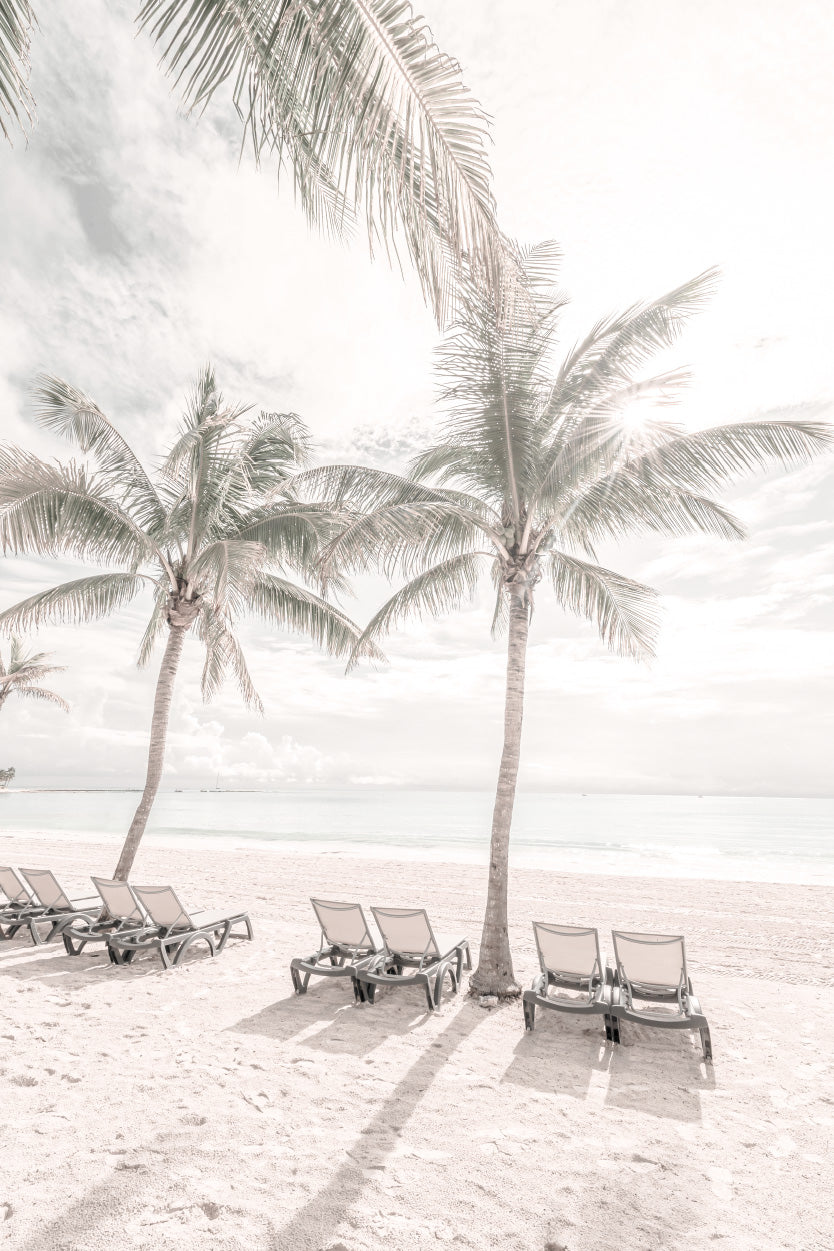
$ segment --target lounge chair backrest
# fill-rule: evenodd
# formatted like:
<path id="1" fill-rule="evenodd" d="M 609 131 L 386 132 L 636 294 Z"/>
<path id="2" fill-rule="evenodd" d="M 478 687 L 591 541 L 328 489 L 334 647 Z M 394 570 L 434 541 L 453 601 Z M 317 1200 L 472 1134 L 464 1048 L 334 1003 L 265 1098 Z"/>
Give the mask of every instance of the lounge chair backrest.
<path id="1" fill-rule="evenodd" d="M 628 933 L 613 931 L 612 935 L 618 969 L 621 977 L 631 983 L 661 989 L 676 989 L 687 982 L 684 937 L 642 933 Z"/>
<path id="2" fill-rule="evenodd" d="M 354 949 L 374 951 L 376 944 L 370 934 L 361 904 L 326 901 L 312 898 L 311 902 L 325 939 L 330 945 Z"/>
<path id="3" fill-rule="evenodd" d="M 193 926 L 191 919 L 171 887 L 145 887 L 133 886 L 133 891 L 148 913 L 155 925 L 167 929 L 182 926 Z"/>
<path id="4" fill-rule="evenodd" d="M 410 956 L 437 957 L 441 956 L 426 911 L 422 909 L 396 908 L 371 908 L 388 952 Z"/>
<path id="5" fill-rule="evenodd" d="M 130 886 L 124 881 L 111 880 L 92 877 L 92 881 L 102 899 L 108 914 L 115 920 L 136 921 L 139 925 L 145 921 L 145 913 L 134 895 Z"/>
<path id="6" fill-rule="evenodd" d="M 20 872 L 30 887 L 37 900 L 46 908 L 73 911 L 73 904 L 62 889 L 52 872 L 48 870 L 28 870 L 21 868 Z"/>
<path id="7" fill-rule="evenodd" d="M 28 888 L 21 880 L 13 868 L 9 866 L 0 866 L 0 889 L 10 902 L 16 904 L 29 904 L 33 902 L 33 898 Z"/>
<path id="8" fill-rule="evenodd" d="M 586 979 L 602 975 L 602 966 L 597 929 L 534 922 L 533 927 L 542 971 Z"/>

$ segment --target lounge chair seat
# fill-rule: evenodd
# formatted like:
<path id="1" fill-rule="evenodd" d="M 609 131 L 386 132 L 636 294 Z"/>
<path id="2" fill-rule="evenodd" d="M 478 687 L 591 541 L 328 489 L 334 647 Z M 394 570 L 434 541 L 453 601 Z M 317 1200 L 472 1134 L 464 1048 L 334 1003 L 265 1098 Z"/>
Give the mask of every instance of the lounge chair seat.
<path id="1" fill-rule="evenodd" d="M 61 936 L 68 955 L 79 955 L 89 943 L 108 943 L 110 938 L 118 934 L 132 933 L 147 928 L 150 922 L 146 912 L 126 882 L 92 877 L 102 905 L 96 918 L 92 920 L 88 917 L 78 917 L 64 927 Z"/>
<path id="2" fill-rule="evenodd" d="M 419 985 L 423 988 L 429 1012 L 434 1011 L 441 1003 L 445 977 L 449 976 L 454 994 L 459 990 L 463 968 L 472 969 L 469 941 L 465 937 L 441 938 L 434 934 L 426 911 L 421 909 L 371 907 L 372 912 L 383 939 L 383 951 L 356 968 L 354 986 L 357 1001 L 374 1003 L 377 986 L 401 986 Z"/>
<path id="3" fill-rule="evenodd" d="M 205 942 L 213 958 L 222 951 L 230 937 L 253 938 L 253 928 L 247 912 L 236 908 L 187 912 L 171 887 L 146 887 L 134 886 L 130 889 L 147 914 L 148 924 L 139 930 L 112 933 L 107 939 L 108 953 L 114 964 L 129 964 L 138 952 L 157 951 L 165 968 L 171 968 L 180 964 L 189 949 L 197 942 Z M 236 926 L 243 926 L 245 933 L 234 933 Z"/>
<path id="4" fill-rule="evenodd" d="M 321 944 L 319 950 L 305 958 L 296 958 L 291 961 L 290 972 L 296 995 L 306 994 L 311 976 L 355 978 L 355 972 L 359 965 L 377 956 L 380 950 L 370 933 L 361 905 L 354 903 L 326 901 L 312 898 L 311 902 L 321 930 Z"/>
<path id="5" fill-rule="evenodd" d="M 20 873 L 31 893 L 35 904 L 30 908 L 23 908 L 7 928 L 5 938 L 11 938 L 21 929 L 27 928 L 35 946 L 49 942 L 63 931 L 66 926 L 83 917 L 94 921 L 100 910 L 100 900 L 94 897 L 72 900 L 60 885 L 52 872 L 48 870 L 29 870 L 21 868 Z M 51 926 L 46 937 L 42 937 L 38 925 L 47 923 Z"/>
<path id="6" fill-rule="evenodd" d="M 597 929 L 549 924 L 540 922 L 533 925 L 541 971 L 522 996 L 525 1030 L 534 1031 L 536 1007 L 546 1008 L 570 1014 L 603 1016 L 606 1041 L 620 1042 L 612 1011 L 612 978 L 603 967 Z"/>
<path id="7" fill-rule="evenodd" d="M 684 937 L 678 936 L 612 931 L 616 962 L 611 1010 L 617 1022 L 626 1021 L 651 1027 L 699 1032 L 704 1062 L 712 1063 L 712 1045 L 708 1022 L 694 993 L 687 969 Z M 635 1007 L 635 1000 L 656 1005 L 654 1009 Z M 664 1011 L 663 1005 L 672 1005 L 673 1011 Z"/>

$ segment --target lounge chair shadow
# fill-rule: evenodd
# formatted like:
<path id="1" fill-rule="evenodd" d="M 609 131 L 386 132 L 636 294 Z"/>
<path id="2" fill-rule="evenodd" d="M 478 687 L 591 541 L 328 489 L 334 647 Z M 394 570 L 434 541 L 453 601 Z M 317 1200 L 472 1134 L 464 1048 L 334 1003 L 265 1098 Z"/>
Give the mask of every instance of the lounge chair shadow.
<path id="1" fill-rule="evenodd" d="M 444 1028 L 424 1050 L 391 1092 L 372 1119 L 364 1126 L 343 1163 L 334 1171 L 329 1180 L 278 1233 L 275 1246 L 281 1248 L 326 1247 L 349 1211 L 358 1201 L 366 1184 L 366 1174 L 383 1168 L 398 1146 L 404 1125 L 415 1111 L 438 1072 L 442 1070 L 454 1052 L 489 1015 L 469 1000 L 464 1000 Z M 372 1027 L 371 1011 L 361 1011 L 358 1015 Z"/>
<path id="2" fill-rule="evenodd" d="M 560 1017 L 555 1013 L 540 1012 L 537 1018 L 535 1031 L 521 1036 L 514 1050 L 514 1058 L 502 1077 L 502 1081 L 550 1093 L 556 1092 L 583 1101 L 589 1096 L 593 1072 L 607 1072 L 611 1063 L 613 1047 L 607 1043 L 598 1017 L 590 1022 Z"/>
<path id="3" fill-rule="evenodd" d="M 641 1030 L 631 1046 L 631 1036 L 627 1044 L 613 1049 L 609 1071 L 609 1080 L 605 1098 L 605 1106 L 641 1112 L 660 1118 L 688 1122 L 700 1122 L 702 1118 L 701 1092 L 715 1089 L 714 1067 L 703 1062 L 699 1048 L 694 1047 L 687 1035 L 658 1037 L 655 1031 Z M 630 1031 L 636 1035 L 638 1031 L 632 1026 Z"/>
<path id="4" fill-rule="evenodd" d="M 408 1033 L 427 1016 L 421 992 L 415 993 L 413 1004 L 402 998 L 392 1011 L 390 1002 L 384 1011 L 385 997 L 381 995 L 377 1005 L 355 1005 L 350 987 L 341 982 L 333 984 L 321 984 L 305 995 L 291 995 L 226 1028 L 231 1032 L 258 1035 L 286 1043 L 301 1035 L 297 1045 L 330 1054 L 346 1054 L 366 1056 L 391 1037 Z M 304 1033 L 317 1026 L 312 1033 Z"/>

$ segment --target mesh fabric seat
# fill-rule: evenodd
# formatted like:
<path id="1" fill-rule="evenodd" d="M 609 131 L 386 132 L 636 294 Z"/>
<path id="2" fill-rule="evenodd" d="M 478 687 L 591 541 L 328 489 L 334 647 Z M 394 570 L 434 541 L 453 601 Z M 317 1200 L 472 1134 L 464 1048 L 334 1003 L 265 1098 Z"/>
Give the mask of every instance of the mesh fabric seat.
<path id="1" fill-rule="evenodd" d="M 31 907 L 23 909 L 8 927 L 5 937 L 9 938 L 25 927 L 36 945 L 48 942 L 61 933 L 65 927 L 81 917 L 95 920 L 101 903 L 94 897 L 72 900 L 64 890 L 50 870 L 29 870 L 21 868 L 20 875 L 25 881 L 34 902 Z M 48 923 L 50 927 L 46 937 L 42 937 L 38 925 Z"/>
<path id="2" fill-rule="evenodd" d="M 700 1036 L 704 1061 L 712 1062 L 712 1050 L 710 1030 L 688 975 L 684 936 L 612 931 L 616 962 L 615 981 L 612 994 L 612 1012 L 618 1022 L 624 1020 L 651 1027 L 697 1031 Z M 642 1008 L 635 1006 L 634 1000 L 643 1001 L 649 1006 Z"/>
<path id="3" fill-rule="evenodd" d="M 86 917 L 80 917 L 68 924 L 62 931 L 63 942 L 68 955 L 79 955 L 88 944 L 98 942 L 108 943 L 109 938 L 118 933 L 133 932 L 147 928 L 150 924 L 147 914 L 128 884 L 122 881 L 92 877 L 92 881 L 100 897 L 102 906 L 96 919 L 92 920 Z"/>
<path id="4" fill-rule="evenodd" d="M 605 1034 L 607 1041 L 619 1041 L 615 1023 L 611 1015 L 611 979 L 603 968 L 597 929 L 534 922 L 533 927 L 541 971 L 523 997 L 524 1027 L 529 1031 L 534 1030 L 536 1006 L 573 1014 L 589 1015 L 598 1014 L 604 1017 Z"/>
<path id="5" fill-rule="evenodd" d="M 188 950 L 197 942 L 204 942 L 213 957 L 222 951 L 230 936 L 253 939 L 253 928 L 247 912 L 234 909 L 188 912 L 170 886 L 134 887 L 130 889 L 147 914 L 147 924 L 143 929 L 114 933 L 108 937 L 108 952 L 112 961 L 118 964 L 129 963 L 139 951 L 157 951 L 166 969 L 180 964 Z M 236 925 L 244 927 L 245 933 L 234 933 Z"/>
<path id="6" fill-rule="evenodd" d="M 328 901 L 312 898 L 311 902 L 321 930 L 320 949 L 308 957 L 292 959 L 290 969 L 295 994 L 306 994 L 311 976 L 354 978 L 358 966 L 379 953 L 378 944 L 371 935 L 363 910 L 358 903 Z"/>
<path id="7" fill-rule="evenodd" d="M 429 1011 L 433 1011 L 441 1003 L 445 976 L 449 976 L 454 994 L 458 992 L 463 967 L 472 968 L 469 941 L 465 938 L 453 938 L 435 935 L 425 909 L 372 907 L 372 912 L 383 939 L 383 951 L 357 969 L 354 981 L 355 992 L 359 1000 L 373 1003 L 377 985 L 396 986 L 421 985 L 424 990 Z"/>

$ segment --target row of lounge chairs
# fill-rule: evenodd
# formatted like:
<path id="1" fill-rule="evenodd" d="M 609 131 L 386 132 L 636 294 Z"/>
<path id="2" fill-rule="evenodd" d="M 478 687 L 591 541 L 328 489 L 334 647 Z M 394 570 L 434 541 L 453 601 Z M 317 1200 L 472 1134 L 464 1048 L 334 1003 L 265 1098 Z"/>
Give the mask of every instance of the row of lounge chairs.
<path id="1" fill-rule="evenodd" d="M 705 1062 L 712 1059 L 710 1031 L 688 974 L 683 936 L 612 931 L 615 964 L 603 963 L 597 929 L 534 922 L 533 927 L 541 971 L 523 996 L 524 1028 L 534 1030 L 537 1007 L 572 1014 L 602 1016 L 606 1040 L 619 1044 L 621 1022 L 699 1032 Z M 138 952 L 157 952 L 165 968 L 176 967 L 195 943 L 205 943 L 212 957 L 222 951 L 231 936 L 253 938 L 252 922 L 245 911 L 229 909 L 212 912 L 188 912 L 170 886 L 144 887 L 93 876 L 97 896 L 71 900 L 51 871 L 0 867 L 0 890 L 8 901 L 0 907 L 0 938 L 7 939 L 26 929 L 36 945 L 60 936 L 69 955 L 79 955 L 89 944 L 104 943 L 113 964 L 129 964 Z M 306 994 L 312 977 L 350 978 L 356 1002 L 374 1004 L 377 987 L 422 987 L 429 1013 L 440 1006 L 447 978 L 453 994 L 459 991 L 463 969 L 472 967 L 469 940 L 436 934 L 424 908 L 370 908 L 382 940 L 374 938 L 360 904 L 313 899 L 312 904 L 322 934 L 319 948 L 308 957 L 292 959 L 290 970 L 295 994 Z"/>
<path id="2" fill-rule="evenodd" d="M 214 912 L 186 910 L 171 886 L 135 886 L 125 882 L 92 877 L 97 896 L 72 900 L 50 870 L 16 870 L 10 866 L 0 867 L 0 889 L 7 901 L 0 909 L 0 939 L 12 939 L 20 930 L 27 930 L 34 945 L 61 937 L 68 955 L 78 955 L 90 944 L 105 943 L 112 964 L 128 964 L 138 952 L 157 952 L 165 968 L 177 966 L 194 943 L 204 942 L 213 956 L 220 953 L 231 935 L 253 939 L 252 925 L 247 912 L 229 909 Z"/>
<path id="3" fill-rule="evenodd" d="M 576 1015 L 602 1015 L 607 1042 L 619 1043 L 622 1020 L 653 1027 L 698 1032 L 705 1062 L 713 1060 L 710 1031 L 688 975 L 684 936 L 612 931 L 615 963 L 603 962 L 597 929 L 534 922 L 533 927 L 541 971 L 523 997 L 525 1029 L 533 1031 L 537 1006 Z M 355 1001 L 373 1003 L 376 986 L 423 986 L 429 1012 L 440 1005 L 445 980 L 448 975 L 453 993 L 459 989 L 462 967 L 471 968 L 469 940 L 436 937 L 425 909 L 370 908 L 382 939 L 380 943 L 372 936 L 361 904 L 311 899 L 321 931 L 320 948 L 309 957 L 293 959 L 290 972 L 296 994 L 305 994 L 312 976 L 351 977 Z"/>

